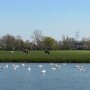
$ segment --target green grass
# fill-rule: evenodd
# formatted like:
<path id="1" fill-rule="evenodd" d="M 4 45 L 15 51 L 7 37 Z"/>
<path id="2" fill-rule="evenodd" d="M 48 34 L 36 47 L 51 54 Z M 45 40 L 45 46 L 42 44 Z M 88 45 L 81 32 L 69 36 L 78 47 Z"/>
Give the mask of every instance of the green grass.
<path id="1" fill-rule="evenodd" d="M 0 62 L 38 62 L 36 63 L 41 62 L 56 62 L 60 63 L 64 62 L 73 63 L 90 63 L 90 51 L 85 50 L 81 51 L 65 50 L 62 51 L 63 50 L 58 51 L 50 51 L 50 54 L 49 55 L 45 53 L 43 52 L 45 51 L 30 51 L 28 56 L 27 54 L 22 52 L 23 51 L 15 51 L 15 54 L 13 55 L 8 51 L 0 51 Z"/>

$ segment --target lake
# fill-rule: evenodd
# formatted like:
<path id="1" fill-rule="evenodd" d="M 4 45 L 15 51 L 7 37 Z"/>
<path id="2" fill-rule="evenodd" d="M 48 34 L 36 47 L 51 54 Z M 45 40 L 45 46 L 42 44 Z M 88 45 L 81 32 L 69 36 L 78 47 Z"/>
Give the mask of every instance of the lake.
<path id="1" fill-rule="evenodd" d="M 81 64 L 75 63 L 77 64 L 72 64 L 60 63 L 62 64 L 56 63 L 24 63 L 26 64 L 18 63 L 0 63 L 0 90 L 89 90 L 90 88 L 90 64 Z"/>

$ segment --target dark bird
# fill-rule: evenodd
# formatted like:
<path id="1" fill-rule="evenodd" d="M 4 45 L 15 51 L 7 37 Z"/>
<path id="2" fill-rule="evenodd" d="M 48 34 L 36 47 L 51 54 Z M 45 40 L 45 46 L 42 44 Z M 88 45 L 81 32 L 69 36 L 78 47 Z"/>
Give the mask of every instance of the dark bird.
<path id="1" fill-rule="evenodd" d="M 47 50 L 45 50 L 45 53 L 49 54 L 51 53 Z"/>

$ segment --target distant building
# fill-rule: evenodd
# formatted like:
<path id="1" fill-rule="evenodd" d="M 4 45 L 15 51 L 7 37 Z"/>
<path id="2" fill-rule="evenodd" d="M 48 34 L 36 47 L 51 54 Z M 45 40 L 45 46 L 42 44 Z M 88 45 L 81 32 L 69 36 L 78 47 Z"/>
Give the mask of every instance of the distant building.
<path id="1" fill-rule="evenodd" d="M 84 50 L 88 48 L 87 44 L 80 42 L 75 42 L 73 46 L 73 49 L 76 50 Z"/>

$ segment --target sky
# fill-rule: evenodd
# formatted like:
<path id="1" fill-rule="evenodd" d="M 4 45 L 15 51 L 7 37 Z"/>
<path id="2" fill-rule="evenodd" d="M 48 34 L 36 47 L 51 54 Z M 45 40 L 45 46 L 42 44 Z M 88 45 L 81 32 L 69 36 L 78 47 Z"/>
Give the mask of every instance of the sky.
<path id="1" fill-rule="evenodd" d="M 0 0 L 0 37 L 4 35 L 9 34 L 16 36 L 19 35 L 25 40 L 30 40 L 32 35 L 35 30 L 41 30 L 44 35 L 46 36 L 50 36 L 56 39 L 57 40 L 61 40 L 63 35 L 71 37 L 75 37 L 75 32 L 79 31 L 79 39 L 83 38 L 84 37 L 89 38 L 90 36 L 90 0 Z"/>

